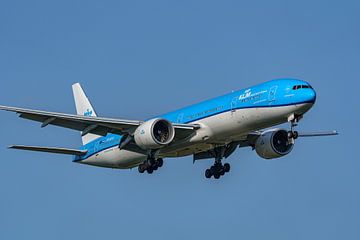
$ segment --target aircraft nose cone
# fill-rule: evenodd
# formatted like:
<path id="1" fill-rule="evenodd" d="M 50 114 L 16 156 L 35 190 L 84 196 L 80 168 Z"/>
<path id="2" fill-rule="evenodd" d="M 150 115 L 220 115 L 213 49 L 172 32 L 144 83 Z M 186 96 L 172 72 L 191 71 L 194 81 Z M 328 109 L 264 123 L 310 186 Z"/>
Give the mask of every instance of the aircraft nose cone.
<path id="1" fill-rule="evenodd" d="M 307 101 L 313 103 L 315 103 L 316 99 L 316 94 L 315 90 L 311 89 L 310 88 L 306 95 Z"/>

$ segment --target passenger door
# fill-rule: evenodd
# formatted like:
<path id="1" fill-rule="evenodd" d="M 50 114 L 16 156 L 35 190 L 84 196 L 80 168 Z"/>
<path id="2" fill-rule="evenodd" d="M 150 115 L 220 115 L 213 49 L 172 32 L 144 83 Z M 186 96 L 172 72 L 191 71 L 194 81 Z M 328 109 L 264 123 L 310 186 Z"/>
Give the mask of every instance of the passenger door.
<path id="1" fill-rule="evenodd" d="M 94 156 L 99 157 L 99 151 L 101 147 L 101 143 L 103 143 L 98 141 L 94 144 L 94 153 L 96 153 L 96 155 Z"/>
<path id="2" fill-rule="evenodd" d="M 238 106 L 238 101 L 239 101 L 238 97 L 234 97 L 231 102 L 231 113 L 235 113 Z"/>
<path id="3" fill-rule="evenodd" d="M 184 114 L 185 113 L 180 113 L 177 118 L 176 122 L 178 123 L 182 123 L 183 122 Z"/>
<path id="4" fill-rule="evenodd" d="M 270 88 L 269 93 L 268 99 L 269 103 L 270 104 L 276 100 L 276 93 L 278 86 L 274 86 Z"/>

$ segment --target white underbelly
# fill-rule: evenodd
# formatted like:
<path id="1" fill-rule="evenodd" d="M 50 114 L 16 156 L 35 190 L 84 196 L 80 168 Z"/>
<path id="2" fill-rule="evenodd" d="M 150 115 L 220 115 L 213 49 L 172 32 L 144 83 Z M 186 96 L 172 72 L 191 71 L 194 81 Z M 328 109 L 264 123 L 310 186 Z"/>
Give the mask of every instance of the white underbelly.
<path id="1" fill-rule="evenodd" d="M 226 144 L 232 141 L 236 141 L 250 132 L 274 126 L 286 122 L 289 115 L 295 112 L 305 112 L 311 107 L 307 104 L 296 105 L 276 107 L 254 108 L 239 109 L 235 111 L 231 111 L 212 116 L 195 122 L 203 127 L 196 132 L 198 133 L 188 141 L 168 147 L 166 153 L 163 154 L 163 157 L 173 157 L 191 155 L 200 151 L 205 151 L 212 148 L 216 144 Z M 134 167 L 146 160 L 147 156 L 143 154 L 125 150 L 121 150 L 116 146 L 92 156 L 81 163 L 104 167 L 125 169 Z"/>
<path id="2" fill-rule="evenodd" d="M 146 155 L 130 151 L 124 150 L 120 150 L 118 146 L 117 146 L 110 148 L 90 157 L 88 159 L 81 161 L 81 163 L 96 166 L 112 168 L 126 169 L 131 168 L 138 165 L 144 161 L 145 161 L 147 157 Z"/>
<path id="3" fill-rule="evenodd" d="M 218 145 L 222 145 L 242 139 L 250 132 L 268 128 L 287 122 L 288 116 L 295 112 L 306 112 L 311 106 L 308 104 L 303 104 L 299 105 L 296 105 L 266 108 L 251 108 L 241 109 L 231 112 L 227 112 L 195 122 L 196 124 L 200 124 L 202 128 L 198 130 L 196 135 L 189 140 L 191 141 L 171 147 L 167 153 L 167 156 L 172 157 L 176 157 L 190 155 L 211 149 Z"/>
<path id="4" fill-rule="evenodd" d="M 239 109 L 235 111 L 230 111 L 197 121 L 196 123 L 201 125 L 204 129 L 199 130 L 199 134 L 190 140 L 191 143 L 200 142 L 206 140 L 210 142 L 217 141 L 231 141 L 235 140 L 240 136 L 247 135 L 249 132 L 274 126 L 286 122 L 289 115 L 299 110 L 299 108 L 306 108 L 305 104 L 300 105 L 284 106 L 279 107 L 249 108 Z"/>

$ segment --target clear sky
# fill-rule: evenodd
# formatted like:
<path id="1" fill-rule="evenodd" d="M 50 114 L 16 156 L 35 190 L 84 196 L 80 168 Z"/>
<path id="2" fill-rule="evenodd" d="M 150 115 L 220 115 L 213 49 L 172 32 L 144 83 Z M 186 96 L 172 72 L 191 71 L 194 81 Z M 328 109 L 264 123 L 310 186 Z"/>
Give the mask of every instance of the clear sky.
<path id="1" fill-rule="evenodd" d="M 143 119 L 274 78 L 293 77 L 309 81 L 318 93 L 317 103 L 301 122 L 299 129 L 305 131 L 338 129 L 341 133 L 339 137 L 306 139 L 299 140 L 293 152 L 280 160 L 263 161 L 250 149 L 240 149 L 228 160 L 232 165 L 232 172 L 218 181 L 204 179 L 204 171 L 213 161 L 201 161 L 193 165 L 191 157 L 167 160 L 163 168 L 154 175 L 138 174 L 136 170 L 111 170 L 73 164 L 70 157 L 8 150 L 7 146 L 13 144 L 26 144 L 77 148 L 80 144 L 79 132 L 53 127 L 39 129 L 39 124 L 19 119 L 12 113 L 0 112 L 0 239 L 248 239 L 348 239 L 360 239 L 360 178 L 359 143 L 359 103 L 360 1 L 278 1 L 193 1 L 14 1 L 0 2 L 0 104 L 71 113 L 75 112 L 71 89 L 71 83 L 81 82 L 100 116 L 130 119 Z"/>

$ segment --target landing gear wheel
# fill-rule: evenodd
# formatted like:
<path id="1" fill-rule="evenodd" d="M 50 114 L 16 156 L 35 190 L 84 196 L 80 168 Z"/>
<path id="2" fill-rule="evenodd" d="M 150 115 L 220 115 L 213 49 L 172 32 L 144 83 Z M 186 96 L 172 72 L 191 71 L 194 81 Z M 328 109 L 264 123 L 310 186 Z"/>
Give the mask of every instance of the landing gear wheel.
<path id="1" fill-rule="evenodd" d="M 225 163 L 223 167 L 224 168 L 224 172 L 226 173 L 230 172 L 230 170 L 231 168 L 229 163 Z"/>
<path id="2" fill-rule="evenodd" d="M 163 160 L 164 159 L 161 158 L 157 159 L 156 164 L 160 169 L 163 165 Z"/>
<path id="3" fill-rule="evenodd" d="M 293 137 L 295 140 L 299 137 L 299 133 L 296 131 L 293 132 Z"/>
<path id="4" fill-rule="evenodd" d="M 288 138 L 290 139 L 294 139 L 295 140 L 299 137 L 299 133 L 296 131 L 289 131 L 288 134 Z"/>
<path id="5" fill-rule="evenodd" d="M 219 173 L 220 173 L 221 176 L 224 176 L 226 172 L 225 173 L 224 169 L 220 169 Z"/>
<path id="6" fill-rule="evenodd" d="M 151 166 L 155 165 L 156 161 L 152 158 L 149 158 L 147 161 L 147 165 L 150 166 Z"/>
<path id="7" fill-rule="evenodd" d="M 154 171 L 154 169 L 150 167 L 150 168 L 147 169 L 147 172 L 148 174 L 152 174 Z"/>
<path id="8" fill-rule="evenodd" d="M 140 164 L 142 165 L 139 165 L 138 170 L 140 174 L 141 172 L 141 174 L 145 172 L 146 168 L 145 164 Z"/>
<path id="9" fill-rule="evenodd" d="M 208 178 L 208 179 L 212 177 L 212 173 L 210 169 L 206 169 L 205 173 L 205 177 Z"/>
<path id="10" fill-rule="evenodd" d="M 214 175 L 217 171 L 215 166 L 211 166 L 210 169 L 212 175 Z"/>

